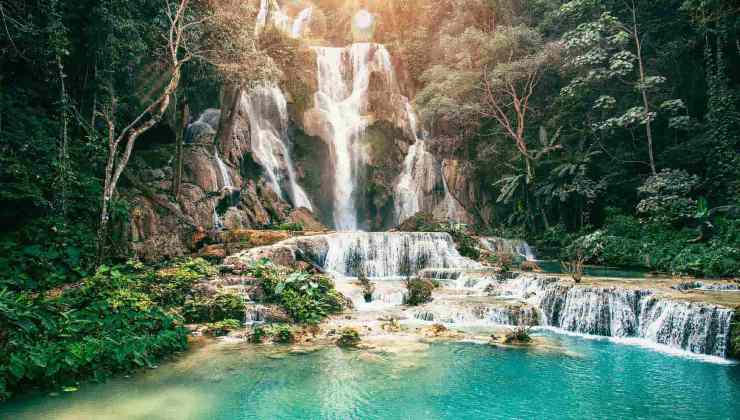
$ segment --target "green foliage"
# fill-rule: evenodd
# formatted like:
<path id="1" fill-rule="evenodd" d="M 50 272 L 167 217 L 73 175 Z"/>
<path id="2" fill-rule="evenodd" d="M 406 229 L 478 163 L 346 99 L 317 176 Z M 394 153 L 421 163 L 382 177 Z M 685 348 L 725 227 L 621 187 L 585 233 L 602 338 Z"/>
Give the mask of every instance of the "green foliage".
<path id="1" fill-rule="evenodd" d="M 505 335 L 504 342 L 506 344 L 524 344 L 532 342 L 532 339 L 529 332 L 529 328 L 524 326 L 520 326 L 515 328 L 510 332 Z"/>
<path id="2" fill-rule="evenodd" d="M 718 220 L 714 230 L 715 234 L 709 241 L 701 243 L 691 242 L 696 236 L 696 231 L 689 229 L 677 229 L 666 225 L 643 222 L 630 216 L 614 215 L 607 222 L 605 228 L 580 237 L 564 250 L 563 259 L 574 259 L 578 252 L 582 252 L 586 260 L 592 263 L 613 266 L 642 267 L 661 272 L 713 276 L 735 276 L 740 270 L 740 241 L 736 230 L 740 227 L 740 220 Z"/>
<path id="3" fill-rule="evenodd" d="M 276 303 L 283 307 L 290 316 L 297 322 L 315 324 L 330 315 L 342 311 L 344 299 L 334 286 L 332 280 L 325 276 L 311 274 L 299 271 L 288 271 L 277 267 L 265 260 L 254 264 L 249 270 L 250 274 L 259 279 L 261 287 L 265 293 L 268 302 Z"/>
<path id="4" fill-rule="evenodd" d="M 283 223 L 281 224 L 268 226 L 271 230 L 288 231 L 303 231 L 304 227 L 301 223 Z"/>
<path id="5" fill-rule="evenodd" d="M 339 333 L 339 337 L 336 342 L 339 347 L 348 348 L 352 348 L 357 346 L 361 341 L 359 333 L 356 329 L 348 327 L 342 329 Z"/>
<path id="6" fill-rule="evenodd" d="M 209 295 L 204 293 L 194 293 L 191 297 L 186 300 L 182 309 L 182 314 L 186 322 L 193 323 L 212 322 L 216 322 L 229 319 L 242 319 L 244 316 L 245 304 L 244 298 L 239 295 L 228 293 L 217 293 L 213 295 Z"/>
<path id="7" fill-rule="evenodd" d="M 235 319 L 226 319 L 221 321 L 210 323 L 205 324 L 203 331 L 204 334 L 209 336 L 218 337 L 228 335 L 232 331 L 242 328 L 242 322 Z"/>
<path id="8" fill-rule="evenodd" d="M 690 175 L 686 171 L 666 169 L 649 178 L 638 190 L 643 197 L 637 206 L 637 212 L 655 223 L 674 224 L 689 218 L 695 214 L 697 202 L 691 198 L 691 194 L 697 187 L 700 181 L 699 177 Z"/>
<path id="9" fill-rule="evenodd" d="M 290 344 L 295 342 L 295 335 L 292 329 L 289 325 L 277 325 L 272 327 L 271 333 L 273 342 L 281 344 Z"/>
<path id="10" fill-rule="evenodd" d="M 249 342 L 257 344 L 262 343 L 269 335 L 269 331 L 262 325 L 255 325 L 252 329 L 249 338 Z"/>
<path id="11" fill-rule="evenodd" d="M 153 365 L 158 360 L 167 355 L 185 348 L 187 334 L 179 317 L 171 312 L 157 294 L 149 294 L 147 282 L 151 275 L 131 265 L 111 267 L 103 266 L 93 276 L 86 278 L 78 286 L 46 295 L 0 289 L 0 383 L 3 387 L 0 391 L 6 397 L 17 390 L 33 386 L 56 386 L 69 385 L 85 379 L 103 380 L 111 374 Z"/>
<path id="12" fill-rule="evenodd" d="M 432 301 L 432 292 L 437 286 L 434 282 L 428 279 L 416 278 L 410 278 L 406 280 L 407 295 L 405 296 L 404 303 L 411 306 L 417 306 Z"/>

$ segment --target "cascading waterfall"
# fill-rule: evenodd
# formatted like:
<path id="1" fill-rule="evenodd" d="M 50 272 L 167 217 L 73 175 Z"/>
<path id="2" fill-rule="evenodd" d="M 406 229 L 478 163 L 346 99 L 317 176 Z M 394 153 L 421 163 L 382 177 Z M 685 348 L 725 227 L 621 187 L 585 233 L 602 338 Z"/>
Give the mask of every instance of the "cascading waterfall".
<path id="1" fill-rule="evenodd" d="M 481 244 L 487 249 L 492 252 L 503 252 L 521 256 L 528 261 L 536 261 L 536 256 L 530 245 L 525 241 L 521 240 L 507 239 L 495 237 L 484 237 L 480 239 Z"/>
<path id="2" fill-rule="evenodd" d="M 225 189 L 230 189 L 234 187 L 232 179 L 228 171 L 228 168 L 220 157 L 218 152 L 218 148 L 214 146 L 214 157 L 217 164 L 217 167 L 221 176 L 222 188 Z"/>
<path id="3" fill-rule="evenodd" d="M 260 0 L 260 8 L 257 17 L 255 27 L 255 35 L 259 35 L 262 32 L 269 22 L 278 29 L 294 38 L 300 38 L 305 28 L 311 19 L 313 9 L 309 7 L 303 10 L 293 19 L 283 11 L 275 0 Z"/>
<path id="4" fill-rule="evenodd" d="M 405 290 L 398 278 L 413 275 L 439 280 L 444 288 L 434 301 L 415 310 L 414 317 L 425 321 L 458 323 L 463 322 L 504 325 L 545 325 L 576 333 L 615 337 L 634 337 L 692 352 L 726 357 L 734 310 L 711 304 L 684 302 L 657 295 L 655 291 L 618 287 L 596 287 L 576 286 L 553 277 L 524 275 L 511 279 L 484 270 L 479 263 L 460 256 L 450 235 L 442 233 L 381 233 L 347 232 L 290 240 L 290 251 L 307 256 L 338 278 L 338 287 L 361 309 L 377 309 L 377 305 L 396 306 L 402 304 Z M 318 87 L 314 101 L 324 139 L 328 144 L 334 177 L 334 226 L 339 230 L 355 231 L 359 228 L 356 199 L 360 168 L 367 160 L 359 141 L 372 120 L 368 112 L 370 79 L 373 72 L 384 76 L 395 99 L 402 98 L 405 108 L 394 110 L 395 116 L 404 115 L 414 142 L 409 148 L 394 190 L 396 216 L 399 223 L 421 211 L 446 214 L 449 220 L 457 220 L 464 211 L 450 190 L 443 166 L 427 148 L 427 136 L 420 134 L 416 115 L 409 100 L 400 95 L 389 53 L 382 44 L 357 43 L 344 48 L 316 47 Z M 265 88 L 245 99 L 252 130 L 252 147 L 256 159 L 264 168 L 271 185 L 280 196 L 285 189 L 296 207 L 312 208 L 304 192 L 296 183 L 288 148 L 286 100 L 278 88 Z M 314 11 L 308 7 L 292 18 L 282 11 L 275 0 L 261 0 L 256 28 L 257 34 L 269 23 L 295 38 L 302 37 Z M 480 245 L 494 252 L 502 251 L 519 255 L 530 262 L 537 258 L 527 242 L 483 237 Z M 354 39 L 369 39 L 374 20 L 370 13 L 362 11 L 355 16 L 353 27 Z M 370 304 L 366 303 L 359 288 L 345 278 L 363 275 L 379 281 Z M 248 321 L 257 321 L 262 316 L 257 308 L 247 314 Z M 216 155 L 223 179 L 225 166 Z"/>
<path id="5" fill-rule="evenodd" d="M 411 233 L 393 232 L 356 232 L 352 233 L 338 233 L 305 239 L 306 245 L 299 245 L 328 271 L 344 276 L 354 277 L 361 273 L 370 278 L 394 278 L 413 275 L 426 268 L 447 268 L 458 267 L 479 268 L 480 264 L 459 254 L 450 235 L 446 233 L 437 233 L 415 232 Z M 317 249 L 309 250 L 310 245 Z"/>
<path id="6" fill-rule="evenodd" d="M 369 120 L 363 115 L 367 107 L 370 76 L 372 72 L 379 72 L 385 75 L 391 86 L 395 86 L 393 69 L 388 51 L 381 44 L 361 43 L 345 48 L 313 47 L 317 55 L 319 88 L 315 95 L 316 106 L 327 128 L 334 173 L 334 217 L 335 227 L 340 230 L 354 230 L 358 229 L 357 210 L 354 194 L 357 189 L 357 174 L 360 163 L 364 160 L 361 149 L 357 143 L 362 134 L 369 124 Z"/>
<path id="7" fill-rule="evenodd" d="M 299 38 L 301 37 L 306 26 L 311 20 L 312 16 L 313 9 L 310 7 L 301 11 L 296 18 L 293 23 L 291 31 L 292 38 Z"/>
<path id="8" fill-rule="evenodd" d="M 557 281 L 557 279 L 525 276 L 502 286 L 498 292 L 503 296 L 523 298 L 538 307 L 542 316 L 542 324 L 578 333 L 614 337 L 635 337 L 696 353 L 725 357 L 727 353 L 733 310 L 712 304 L 678 301 L 656 295 L 654 291 L 614 287 L 580 287 Z"/>
<path id="9" fill-rule="evenodd" d="M 285 186 L 294 207 L 303 207 L 314 210 L 304 190 L 298 185 L 293 164 L 288 147 L 288 121 L 287 102 L 281 90 L 276 87 L 262 87 L 257 89 L 251 94 L 242 98 L 242 102 L 247 111 L 251 130 L 251 146 L 254 158 L 264 169 L 270 185 L 277 195 L 285 199 L 283 192 Z"/>
<path id="10" fill-rule="evenodd" d="M 439 178 L 441 179 L 444 193 L 443 198 L 439 204 L 448 220 L 457 221 L 461 219 L 458 215 L 465 212 L 450 192 L 442 165 L 438 163 L 434 155 L 426 150 L 426 136 L 419 137 L 417 117 L 410 102 L 407 100 L 405 104 L 405 110 L 410 130 L 414 139 L 414 143 L 410 148 L 404 160 L 403 170 L 396 183 L 395 192 L 395 206 L 397 223 L 401 223 L 421 211 L 428 211 L 436 205 L 433 199 L 430 203 L 425 203 L 425 195 L 434 190 Z"/>

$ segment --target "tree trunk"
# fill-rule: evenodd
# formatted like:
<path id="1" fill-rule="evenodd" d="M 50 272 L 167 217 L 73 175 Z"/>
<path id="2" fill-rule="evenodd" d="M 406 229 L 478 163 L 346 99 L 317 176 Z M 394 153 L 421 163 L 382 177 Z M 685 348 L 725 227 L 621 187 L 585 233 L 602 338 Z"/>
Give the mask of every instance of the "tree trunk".
<path id="1" fill-rule="evenodd" d="M 645 84 L 645 70 L 641 46 L 640 36 L 637 25 L 636 5 L 633 0 L 632 14 L 633 18 L 633 33 L 636 49 L 639 68 L 640 85 L 640 90 L 646 116 L 646 130 L 650 167 L 653 176 L 657 174 L 653 148 L 653 138 L 652 134 L 651 121 L 649 117 L 650 109 L 650 104 Z"/>

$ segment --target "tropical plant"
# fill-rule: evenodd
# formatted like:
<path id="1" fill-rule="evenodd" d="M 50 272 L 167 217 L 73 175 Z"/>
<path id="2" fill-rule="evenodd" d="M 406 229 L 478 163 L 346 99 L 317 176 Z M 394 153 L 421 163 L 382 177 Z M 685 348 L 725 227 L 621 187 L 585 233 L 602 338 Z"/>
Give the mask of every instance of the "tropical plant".
<path id="1" fill-rule="evenodd" d="M 349 348 L 356 347 L 360 343 L 361 339 L 358 331 L 353 328 L 347 327 L 342 329 L 339 333 L 339 337 L 336 342 L 337 346 L 345 348 Z"/>

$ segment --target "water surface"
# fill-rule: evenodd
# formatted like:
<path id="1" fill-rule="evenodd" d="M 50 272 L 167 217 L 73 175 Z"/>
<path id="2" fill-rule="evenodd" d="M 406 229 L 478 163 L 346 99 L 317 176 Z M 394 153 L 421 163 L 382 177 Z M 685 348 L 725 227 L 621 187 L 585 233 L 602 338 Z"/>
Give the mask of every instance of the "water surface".
<path id="1" fill-rule="evenodd" d="M 568 351 L 506 349 L 471 343 L 433 344 L 425 351 L 377 354 L 328 348 L 307 354 L 275 354 L 275 350 L 234 343 L 219 343 L 195 350 L 177 361 L 132 377 L 113 380 L 105 384 L 84 386 L 80 391 L 55 397 L 41 396 L 16 400 L 0 408 L 0 418 L 27 419 L 370 419 L 579 418 L 712 419 L 740 418 L 740 366 L 716 364 L 663 354 L 639 347 L 622 345 L 605 340 L 588 340 L 541 331 L 555 343 Z"/>

